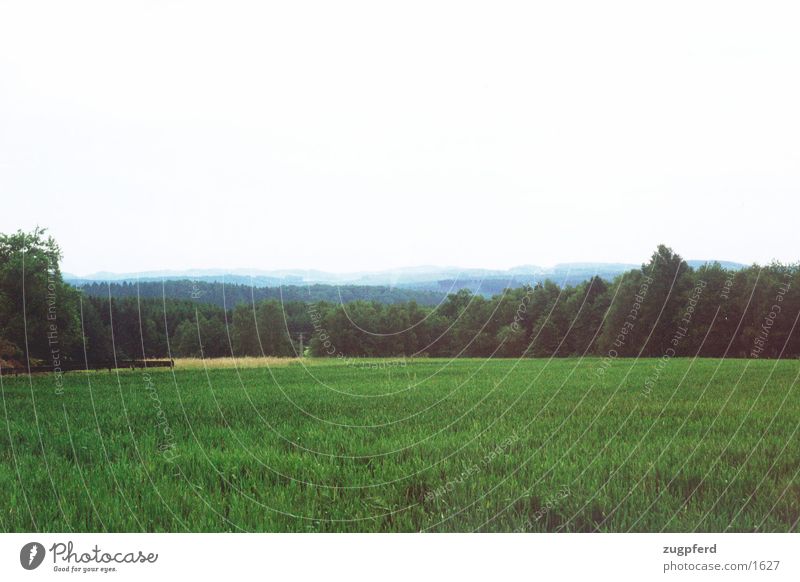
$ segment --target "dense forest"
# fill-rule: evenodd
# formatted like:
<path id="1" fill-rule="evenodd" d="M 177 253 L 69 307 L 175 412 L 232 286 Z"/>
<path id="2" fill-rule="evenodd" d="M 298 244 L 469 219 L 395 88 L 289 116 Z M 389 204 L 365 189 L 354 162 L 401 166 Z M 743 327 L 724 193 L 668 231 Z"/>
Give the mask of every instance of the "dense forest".
<path id="1" fill-rule="evenodd" d="M 423 305 L 436 305 L 445 297 L 446 293 L 384 286 L 315 284 L 309 285 L 284 285 L 276 287 L 255 286 L 238 283 L 230 283 L 184 280 L 164 280 L 166 281 L 122 282 L 95 282 L 78 285 L 79 290 L 87 297 L 118 298 L 131 297 L 165 299 L 191 299 L 196 302 L 212 304 L 220 307 L 231 308 L 240 303 L 254 304 L 269 298 L 285 302 L 298 301 L 305 303 L 323 301 L 338 303 L 347 303 L 358 300 L 375 301 L 382 303 L 399 303 L 413 301 Z"/>
<path id="2" fill-rule="evenodd" d="M 104 294 L 98 288 L 79 290 L 63 281 L 58 264 L 62 254 L 56 242 L 41 229 L 0 236 L 0 366 L 9 367 L 26 362 L 105 362 L 117 358 L 256 356 L 385 357 L 557 357 L 588 354 L 606 357 L 647 356 L 696 356 L 766 358 L 800 356 L 800 337 L 796 328 L 800 307 L 800 266 L 776 264 L 729 270 L 715 263 L 693 268 L 671 249 L 660 245 L 648 262 L 609 281 L 596 276 L 576 285 L 560 286 L 552 282 L 510 289 L 487 299 L 466 289 L 442 298 L 436 305 L 425 305 L 413 300 L 400 302 L 346 298 L 329 300 L 313 295 L 308 301 L 293 293 L 264 298 L 238 288 L 228 310 L 192 291 L 192 282 L 180 282 L 185 299 L 168 298 L 151 286 L 137 296 L 119 296 L 106 284 Z"/>

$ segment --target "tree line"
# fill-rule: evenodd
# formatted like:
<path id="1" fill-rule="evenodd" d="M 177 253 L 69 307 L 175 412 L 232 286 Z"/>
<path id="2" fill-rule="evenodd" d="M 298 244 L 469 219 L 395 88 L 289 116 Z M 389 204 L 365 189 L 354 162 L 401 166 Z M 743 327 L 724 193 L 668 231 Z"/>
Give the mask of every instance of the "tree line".
<path id="1" fill-rule="evenodd" d="M 29 361 L 46 363 L 55 360 L 93 363 L 132 358 L 254 356 L 381 357 L 556 357 L 594 355 L 608 358 L 637 356 L 660 357 L 685 356 L 771 358 L 800 356 L 800 338 L 795 327 L 800 309 L 800 266 L 776 264 L 729 270 L 715 263 L 693 268 L 669 248 L 660 245 L 646 264 L 609 280 L 596 276 L 578 284 L 560 286 L 550 281 L 506 290 L 487 299 L 466 289 L 442 298 L 436 305 L 423 305 L 414 300 L 398 302 L 356 299 L 352 301 L 259 299 L 240 300 L 228 308 L 192 296 L 182 299 L 146 294 L 127 296 L 81 290 L 64 282 L 59 269 L 61 252 L 56 242 L 38 227 L 34 232 L 0 235 L 0 366 L 9 367 Z"/>
<path id="2" fill-rule="evenodd" d="M 216 281 L 188 280 L 173 280 L 155 281 L 137 281 L 80 283 L 76 285 L 86 296 L 117 299 L 131 297 L 162 299 L 189 299 L 196 302 L 207 303 L 228 309 L 240 303 L 256 303 L 270 299 L 285 302 L 317 302 L 321 301 L 349 303 L 356 300 L 375 301 L 382 303 L 400 303 L 412 300 L 424 305 L 436 305 L 445 297 L 445 293 L 436 291 L 383 286 L 314 284 L 310 285 L 283 285 L 279 287 L 267 287 L 237 283 L 224 283 Z"/>

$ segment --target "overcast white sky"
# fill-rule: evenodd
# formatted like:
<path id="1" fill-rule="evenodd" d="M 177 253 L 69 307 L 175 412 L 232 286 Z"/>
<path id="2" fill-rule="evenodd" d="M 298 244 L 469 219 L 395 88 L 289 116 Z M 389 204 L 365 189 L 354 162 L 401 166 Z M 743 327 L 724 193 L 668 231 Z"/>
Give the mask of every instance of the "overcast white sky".
<path id="1" fill-rule="evenodd" d="M 797 2 L 415 2 L 38 2 L 0 2 L 0 231 L 48 226 L 65 250 L 64 270 L 75 273 L 194 268 L 315 268 L 344 271 L 427 264 L 492 267 L 577 261 L 641 262 L 663 241 L 686 257 L 744 261 L 800 260 L 797 230 L 800 193 L 800 22 Z"/>

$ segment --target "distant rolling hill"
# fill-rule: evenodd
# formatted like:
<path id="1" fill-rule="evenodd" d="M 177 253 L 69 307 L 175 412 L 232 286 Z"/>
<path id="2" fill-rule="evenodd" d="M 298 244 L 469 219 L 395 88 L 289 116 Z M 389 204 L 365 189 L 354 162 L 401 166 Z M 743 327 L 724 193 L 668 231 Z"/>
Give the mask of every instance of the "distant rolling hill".
<path id="1" fill-rule="evenodd" d="M 396 303 L 414 300 L 423 305 L 436 305 L 448 294 L 464 289 L 486 296 L 496 295 L 505 289 L 550 280 L 560 285 L 576 285 L 596 275 L 609 280 L 640 265 L 621 263 L 562 263 L 549 268 L 527 265 L 504 270 L 477 269 L 425 266 L 385 271 L 336 274 L 319 271 L 287 270 L 276 271 L 208 270 L 163 271 L 119 274 L 111 273 L 98 273 L 84 277 L 64 274 L 65 280 L 82 289 L 89 295 L 121 297 L 128 296 L 181 298 L 198 300 L 220 306 L 271 298 L 287 301 L 316 301 L 347 302 L 360 299 L 385 303 Z M 740 269 L 746 265 L 725 261 L 717 261 L 726 269 Z M 714 261 L 692 260 L 686 263 L 695 268 Z"/>

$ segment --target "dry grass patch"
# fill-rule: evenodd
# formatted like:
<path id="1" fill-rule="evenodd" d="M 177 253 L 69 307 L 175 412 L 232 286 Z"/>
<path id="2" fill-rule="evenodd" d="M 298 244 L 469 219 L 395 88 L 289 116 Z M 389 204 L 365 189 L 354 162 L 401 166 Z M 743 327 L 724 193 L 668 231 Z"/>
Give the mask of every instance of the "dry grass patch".
<path id="1" fill-rule="evenodd" d="M 226 358 L 178 358 L 174 359 L 176 369 L 221 369 L 244 368 L 267 367 L 284 367 L 294 363 L 300 362 L 302 358 L 280 357 L 245 357 L 237 358 L 230 357 Z"/>

